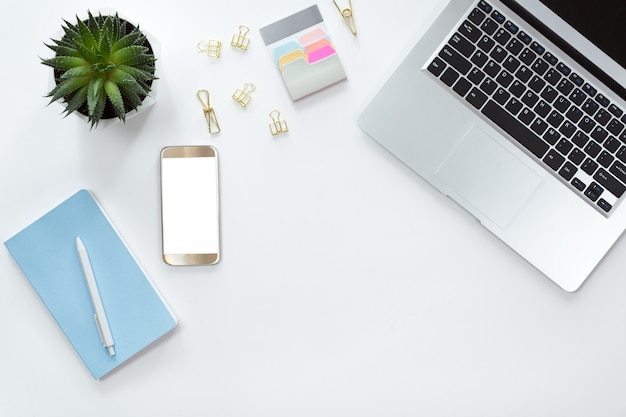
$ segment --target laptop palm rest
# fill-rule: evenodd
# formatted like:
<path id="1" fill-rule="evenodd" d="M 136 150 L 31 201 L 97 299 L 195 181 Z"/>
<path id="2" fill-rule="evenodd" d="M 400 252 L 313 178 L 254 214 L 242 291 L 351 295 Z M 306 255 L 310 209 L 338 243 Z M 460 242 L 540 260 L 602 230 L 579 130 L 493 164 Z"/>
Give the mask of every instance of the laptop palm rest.
<path id="1" fill-rule="evenodd" d="M 501 228 L 506 227 L 520 210 L 542 181 L 541 177 L 477 126 L 473 126 L 451 152 L 437 170 L 435 176 L 444 187 L 443 191 L 465 207 L 482 221 L 485 217 Z"/>

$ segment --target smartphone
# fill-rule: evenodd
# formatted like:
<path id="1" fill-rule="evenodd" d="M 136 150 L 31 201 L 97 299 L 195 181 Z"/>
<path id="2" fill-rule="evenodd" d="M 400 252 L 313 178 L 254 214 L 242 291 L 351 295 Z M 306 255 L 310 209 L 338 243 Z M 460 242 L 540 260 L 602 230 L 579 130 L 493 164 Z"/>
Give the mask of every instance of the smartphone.
<path id="1" fill-rule="evenodd" d="M 209 265 L 217 263 L 220 257 L 218 159 L 217 150 L 211 146 L 174 146 L 161 149 L 161 206 L 162 228 L 162 249 L 164 262 L 171 265 Z"/>

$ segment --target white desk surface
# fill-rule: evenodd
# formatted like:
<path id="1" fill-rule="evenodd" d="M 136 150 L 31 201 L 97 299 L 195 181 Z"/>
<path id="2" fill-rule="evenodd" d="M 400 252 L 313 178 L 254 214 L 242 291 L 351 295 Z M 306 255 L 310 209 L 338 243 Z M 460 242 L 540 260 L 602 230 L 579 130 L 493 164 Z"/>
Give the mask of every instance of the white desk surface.
<path id="1" fill-rule="evenodd" d="M 360 131 L 355 120 L 363 105 L 444 6 L 446 0 L 390 1 L 353 0 L 359 36 L 353 37 L 330 0 L 318 2 L 350 80 L 292 105 L 258 33 L 258 28 L 313 4 L 309 1 L 111 1 L 102 5 L 78 0 L 52 1 L 6 3 L 1 33 L 3 62 L 2 147 L 0 154 L 0 238 L 2 242 L 80 188 L 92 189 L 181 321 L 174 332 L 100 382 L 93 379 L 5 249 L 0 254 L 0 417 L 138 416 L 283 417 L 302 416 L 625 416 L 626 408 L 626 241 L 621 239 L 577 294 L 565 293 Z M 156 36 L 162 45 L 156 106 L 125 124 L 92 131 L 76 117 L 61 118 L 59 105 L 47 106 L 48 70 L 38 60 L 48 53 L 44 43 L 66 19 L 103 6 L 111 6 Z M 216 267 L 168 267 L 160 257 L 159 152 L 165 145 L 214 144 L 221 159 L 222 260 Z M 210 137 L 195 92 L 208 88 L 223 132 Z M 244 111 L 229 96 L 246 80 L 257 84 L 252 104 Z M 196 42 L 213 37 L 224 42 L 222 58 L 216 61 L 196 52 Z M 251 26 L 251 47 L 245 54 L 232 49 L 228 43 L 240 24 Z M 288 136 L 270 136 L 268 111 L 278 107 L 291 128 Z"/>

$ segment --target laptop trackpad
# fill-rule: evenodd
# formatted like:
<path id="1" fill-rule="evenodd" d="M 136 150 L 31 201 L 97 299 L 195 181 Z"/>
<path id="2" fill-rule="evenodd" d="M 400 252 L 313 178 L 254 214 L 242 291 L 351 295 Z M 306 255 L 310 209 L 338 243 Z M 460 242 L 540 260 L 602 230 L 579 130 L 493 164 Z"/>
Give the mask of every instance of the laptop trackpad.
<path id="1" fill-rule="evenodd" d="M 478 127 L 473 126 L 449 155 L 434 175 L 446 185 L 450 191 L 449 195 L 463 205 L 468 204 L 471 211 L 480 213 L 502 228 L 506 227 L 519 211 L 541 182 L 541 178 L 527 166 Z"/>

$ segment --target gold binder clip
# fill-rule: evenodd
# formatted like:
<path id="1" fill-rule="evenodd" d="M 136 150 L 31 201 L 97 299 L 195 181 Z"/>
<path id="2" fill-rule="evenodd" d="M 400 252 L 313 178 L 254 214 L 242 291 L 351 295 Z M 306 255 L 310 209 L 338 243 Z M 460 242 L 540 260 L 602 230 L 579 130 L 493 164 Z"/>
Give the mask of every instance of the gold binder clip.
<path id="1" fill-rule="evenodd" d="M 213 108 L 210 104 L 209 91 L 202 89 L 204 90 L 198 90 L 196 95 L 203 107 L 204 114 L 208 125 L 209 133 L 212 134 L 217 133 L 221 131 Z"/>
<path id="2" fill-rule="evenodd" d="M 220 58 L 221 48 L 221 42 L 217 40 L 211 40 L 205 41 L 198 42 L 197 46 L 198 52 L 205 52 L 209 57 L 216 58 Z"/>
<path id="3" fill-rule="evenodd" d="M 234 34 L 231 41 L 231 45 L 235 47 L 239 48 L 243 50 L 247 50 L 249 45 L 250 39 L 246 37 L 246 36 L 250 29 L 244 25 L 239 25 L 239 34 Z"/>
<path id="4" fill-rule="evenodd" d="M 336 0 L 332 0 L 349 28 L 356 37 L 357 31 L 355 22 L 352 10 L 351 0 L 348 0 L 349 7 L 344 9 L 340 8 Z"/>
<path id="5" fill-rule="evenodd" d="M 255 85 L 249 82 L 244 85 L 243 89 L 237 89 L 231 97 L 242 106 L 246 108 L 252 98 L 250 95 L 255 89 Z"/>
<path id="6" fill-rule="evenodd" d="M 287 132 L 288 130 L 287 124 L 285 120 L 280 120 L 280 112 L 276 109 L 269 113 L 270 118 L 271 117 L 272 121 L 269 125 L 270 130 L 272 135 L 275 135 L 281 133 Z"/>

